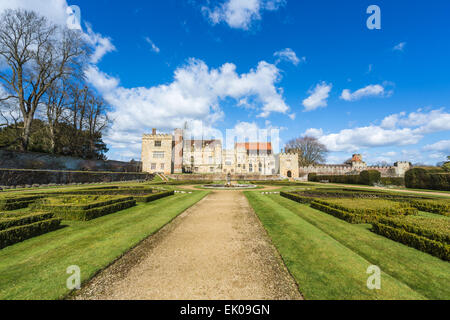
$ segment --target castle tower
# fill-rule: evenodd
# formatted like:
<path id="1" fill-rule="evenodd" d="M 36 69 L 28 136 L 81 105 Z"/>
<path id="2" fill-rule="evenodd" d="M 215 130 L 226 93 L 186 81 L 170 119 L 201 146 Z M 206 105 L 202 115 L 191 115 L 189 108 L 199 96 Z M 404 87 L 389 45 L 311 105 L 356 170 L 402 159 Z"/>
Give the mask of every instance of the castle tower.
<path id="1" fill-rule="evenodd" d="M 297 153 L 280 153 L 279 158 L 280 170 L 280 174 L 282 177 L 293 178 L 298 178 L 299 176 L 299 158 Z"/>
<path id="2" fill-rule="evenodd" d="M 157 134 L 156 129 L 152 129 L 152 134 L 144 134 L 142 142 L 142 152 L 141 156 L 143 172 L 156 173 L 170 174 L 172 169 L 172 149 L 173 139 L 171 134 Z"/>

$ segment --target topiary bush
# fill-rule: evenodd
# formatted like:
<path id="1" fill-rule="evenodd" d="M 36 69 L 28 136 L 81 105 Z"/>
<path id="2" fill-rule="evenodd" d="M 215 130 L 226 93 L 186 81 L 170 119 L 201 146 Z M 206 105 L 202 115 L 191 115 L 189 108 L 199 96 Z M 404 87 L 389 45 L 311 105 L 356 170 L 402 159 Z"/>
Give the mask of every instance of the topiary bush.
<path id="1" fill-rule="evenodd" d="M 360 173 L 360 183 L 366 185 L 374 185 L 375 183 L 379 183 L 381 179 L 381 174 L 379 171 L 375 170 L 365 170 Z"/>

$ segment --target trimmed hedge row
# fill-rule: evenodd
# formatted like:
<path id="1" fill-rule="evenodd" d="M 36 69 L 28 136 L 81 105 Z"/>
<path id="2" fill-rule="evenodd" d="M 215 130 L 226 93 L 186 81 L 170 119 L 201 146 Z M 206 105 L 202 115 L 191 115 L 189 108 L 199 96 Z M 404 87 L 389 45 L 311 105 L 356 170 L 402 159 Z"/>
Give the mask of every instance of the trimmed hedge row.
<path id="1" fill-rule="evenodd" d="M 374 221 L 375 221 L 376 217 L 375 216 L 371 216 L 351 213 L 350 212 L 335 208 L 316 201 L 311 202 L 311 207 L 313 208 L 334 216 L 338 218 L 353 224 L 366 223 L 370 223 Z"/>
<path id="2" fill-rule="evenodd" d="M 98 207 L 102 207 L 121 202 L 126 201 L 133 200 L 133 197 L 120 197 L 104 201 L 93 201 L 92 203 L 79 205 L 75 204 L 51 204 L 51 198 L 42 200 L 40 203 L 36 203 L 34 207 L 46 210 L 71 211 L 77 210 L 78 211 L 83 211 L 96 208 Z M 59 198 L 64 199 L 64 197 L 56 197 L 57 200 Z"/>
<path id="3" fill-rule="evenodd" d="M 145 195 L 141 195 L 133 196 L 133 200 L 134 199 L 138 202 L 143 202 L 145 203 L 157 200 L 158 199 L 169 196 L 174 195 L 174 191 L 164 191 L 166 192 L 155 193 L 157 194 Z"/>
<path id="4" fill-rule="evenodd" d="M 405 184 L 407 188 L 426 189 L 439 190 L 443 190 L 450 191 L 450 173 L 445 173 L 435 172 L 421 168 L 415 168 L 408 170 L 405 174 Z"/>
<path id="5" fill-rule="evenodd" d="M 450 245 L 444 243 L 429 239 L 425 237 L 412 233 L 400 228 L 396 228 L 380 223 L 373 223 L 371 231 L 378 234 L 390 239 L 404 244 L 435 256 L 440 258 L 446 261 L 450 261 Z"/>
<path id="6" fill-rule="evenodd" d="M 42 198 L 42 196 L 35 195 L 33 196 L 18 196 L 14 197 L 0 198 L 0 210 L 10 211 L 25 208 L 36 201 L 38 199 Z"/>
<path id="7" fill-rule="evenodd" d="M 357 184 L 369 185 L 373 185 L 381 180 L 381 173 L 376 170 L 364 170 L 358 175 L 317 175 L 316 173 L 312 173 L 308 174 L 308 181 L 315 182 L 327 181 L 331 183 Z"/>
<path id="8" fill-rule="evenodd" d="M 280 191 L 280 196 L 284 197 L 297 202 L 305 204 L 308 204 L 315 200 L 314 198 L 310 197 L 301 196 L 301 195 L 293 193 L 281 192 Z"/>
<path id="9" fill-rule="evenodd" d="M 25 225 L 34 223 L 39 221 L 48 220 L 54 217 L 52 213 L 35 213 L 33 214 L 23 215 L 16 218 L 2 218 L 1 213 L 0 215 L 0 230 L 5 230 L 9 228 Z"/>
<path id="10" fill-rule="evenodd" d="M 405 186 L 405 179 L 402 177 L 381 177 L 381 181 L 380 179 L 381 184 L 388 186 Z"/>
<path id="11" fill-rule="evenodd" d="M 0 249 L 8 246 L 25 240 L 57 229 L 60 225 L 61 219 L 54 218 L 47 220 L 41 221 L 26 225 L 14 227 L 4 230 L 0 231 Z"/>
<path id="12" fill-rule="evenodd" d="M 169 181 L 163 181 L 152 183 L 150 184 L 153 185 L 194 185 L 203 184 L 205 185 L 214 183 L 214 181 L 204 180 L 171 180 Z"/>
<path id="13" fill-rule="evenodd" d="M 283 186 L 310 186 L 309 184 L 300 182 L 281 181 L 272 180 L 268 180 L 266 181 L 249 181 L 250 184 L 255 185 L 264 185 Z"/>
<path id="14" fill-rule="evenodd" d="M 124 195 L 137 194 L 137 193 L 141 194 L 145 194 L 152 193 L 154 189 L 152 188 L 144 188 L 138 187 L 134 188 L 114 188 L 90 189 L 86 189 L 64 192 L 53 193 L 53 194 L 58 195 L 58 194 L 73 195 Z"/>
<path id="15" fill-rule="evenodd" d="M 330 203 L 326 201 L 317 199 L 313 202 L 321 203 L 320 204 L 335 208 L 336 209 L 359 215 L 382 216 L 388 216 L 411 215 L 417 215 L 419 211 L 415 208 L 409 207 L 404 206 L 399 208 L 379 208 L 375 209 L 369 208 L 350 208 L 342 205 Z"/>
<path id="16" fill-rule="evenodd" d="M 407 202 L 409 202 L 411 206 L 416 208 L 419 210 L 446 216 L 450 216 L 450 201 L 446 202 L 441 202 L 438 200 L 410 200 Z"/>
<path id="17" fill-rule="evenodd" d="M 64 220 L 88 221 L 102 216 L 110 214 L 127 209 L 136 205 L 136 200 L 128 200 L 100 207 L 96 207 L 91 209 L 85 210 L 59 210 L 59 208 L 53 207 L 54 208 L 49 208 L 55 216 Z"/>
<path id="18" fill-rule="evenodd" d="M 382 224 L 387 225 L 391 227 L 404 230 L 408 232 L 416 234 L 432 240 L 444 243 L 450 245 L 450 235 L 443 232 L 437 232 L 426 228 L 419 225 L 413 225 L 409 223 L 393 218 L 380 218 L 378 222 Z"/>

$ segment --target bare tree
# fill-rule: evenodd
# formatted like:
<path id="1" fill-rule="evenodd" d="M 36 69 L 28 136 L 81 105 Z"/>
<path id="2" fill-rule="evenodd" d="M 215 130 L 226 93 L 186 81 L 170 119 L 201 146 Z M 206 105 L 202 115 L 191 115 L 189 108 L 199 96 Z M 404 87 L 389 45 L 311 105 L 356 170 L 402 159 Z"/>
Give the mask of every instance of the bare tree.
<path id="1" fill-rule="evenodd" d="M 325 161 L 326 155 L 328 151 L 325 145 L 319 142 L 317 138 L 312 137 L 308 136 L 298 138 L 294 139 L 288 142 L 285 147 L 287 152 L 293 152 L 299 154 L 299 165 L 304 166 L 315 164 L 323 163 Z"/>
<path id="2" fill-rule="evenodd" d="M 88 48 L 82 38 L 82 34 L 75 30 L 69 30 L 49 23 L 46 18 L 39 16 L 34 11 L 18 10 L 6 10 L 0 17 L 0 58 L 8 67 L 8 71 L 0 73 L 0 80 L 7 92 L 5 99 L 14 99 L 17 103 L 23 120 L 22 149 L 27 150 L 29 144 L 31 125 L 38 107 L 41 103 L 42 97 L 57 80 L 69 75 L 81 66 L 82 60 L 87 54 Z"/>

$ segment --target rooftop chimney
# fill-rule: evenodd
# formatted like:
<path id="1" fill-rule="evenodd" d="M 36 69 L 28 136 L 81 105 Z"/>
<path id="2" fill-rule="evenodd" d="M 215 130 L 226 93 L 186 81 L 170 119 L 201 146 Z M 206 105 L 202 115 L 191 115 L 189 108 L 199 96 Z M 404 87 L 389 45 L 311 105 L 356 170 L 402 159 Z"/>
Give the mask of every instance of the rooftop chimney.
<path id="1" fill-rule="evenodd" d="M 152 135 L 156 135 L 157 131 L 156 128 L 153 128 L 152 131 Z"/>

